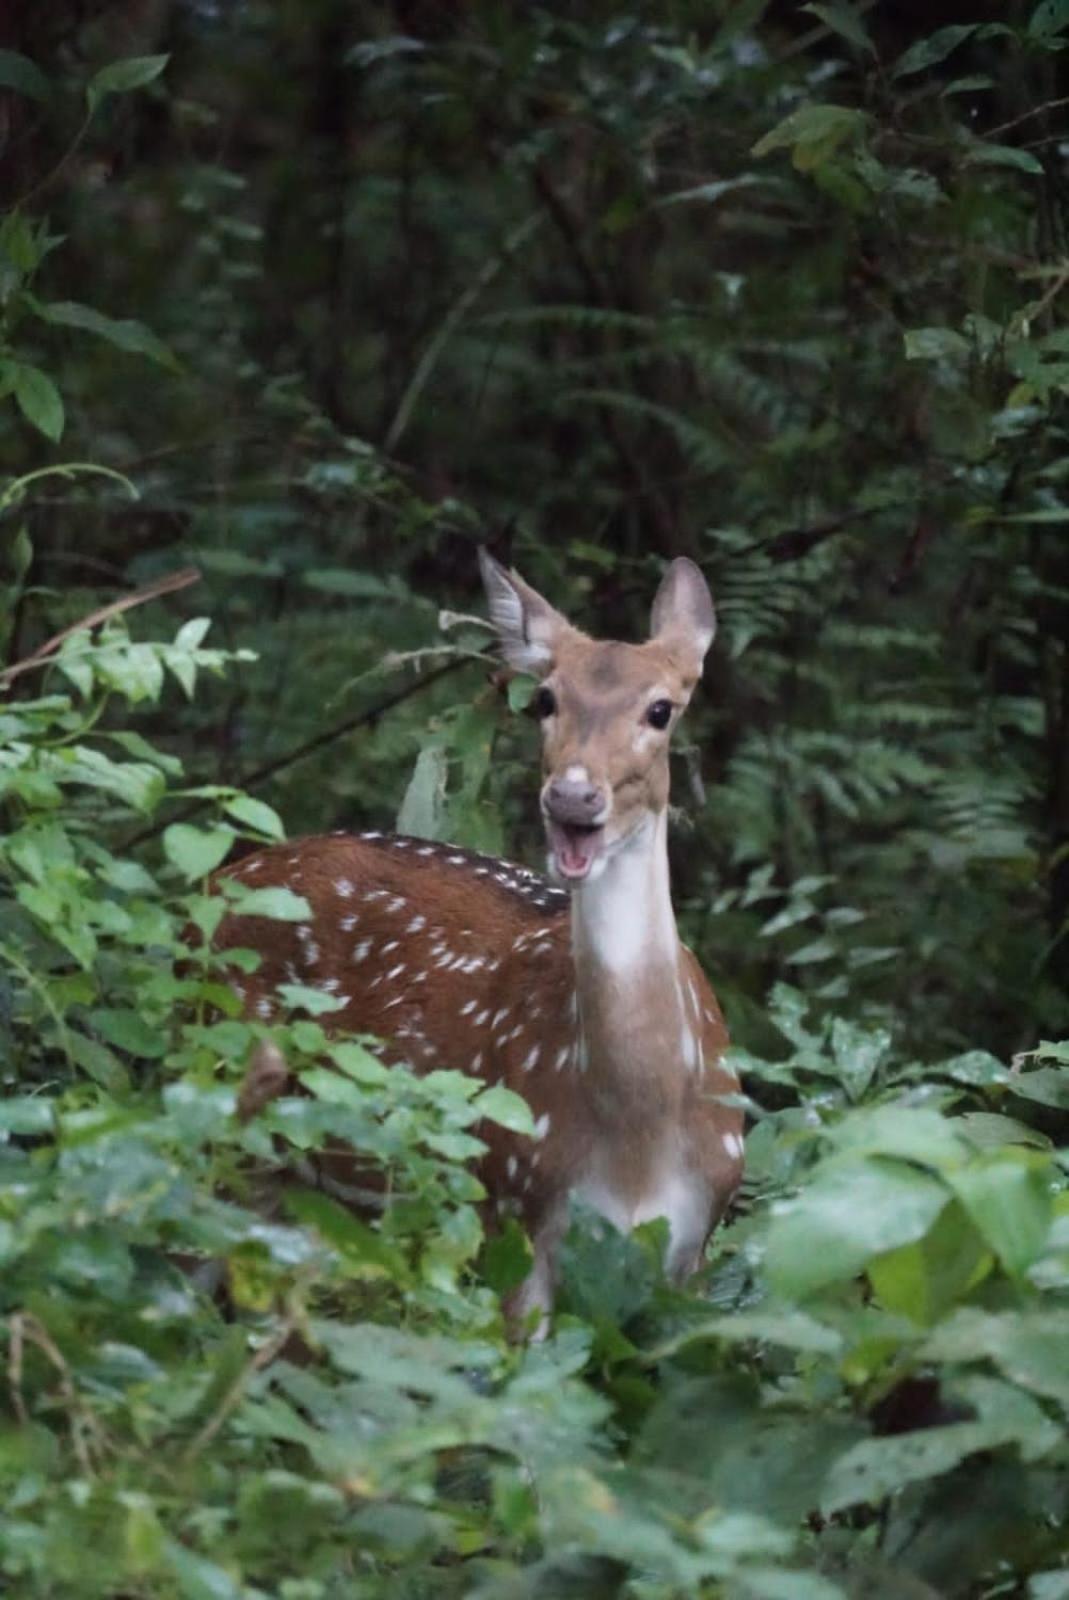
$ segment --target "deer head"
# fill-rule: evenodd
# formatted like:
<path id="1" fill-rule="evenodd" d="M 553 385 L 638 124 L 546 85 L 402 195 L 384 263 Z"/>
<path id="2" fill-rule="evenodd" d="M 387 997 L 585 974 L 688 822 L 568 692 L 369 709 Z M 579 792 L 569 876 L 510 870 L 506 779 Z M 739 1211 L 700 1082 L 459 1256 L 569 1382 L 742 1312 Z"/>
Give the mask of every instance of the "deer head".
<path id="1" fill-rule="evenodd" d="M 597 878 L 615 856 L 648 840 L 669 799 L 669 738 L 690 698 L 715 631 L 715 612 L 707 584 L 696 565 L 683 557 L 672 561 L 653 601 L 650 640 L 640 645 L 591 639 L 575 627 L 521 578 L 481 550 L 480 563 L 491 614 L 507 664 L 540 680 L 532 705 L 541 723 L 543 783 L 540 796 L 552 867 L 559 879 L 572 887 Z"/>

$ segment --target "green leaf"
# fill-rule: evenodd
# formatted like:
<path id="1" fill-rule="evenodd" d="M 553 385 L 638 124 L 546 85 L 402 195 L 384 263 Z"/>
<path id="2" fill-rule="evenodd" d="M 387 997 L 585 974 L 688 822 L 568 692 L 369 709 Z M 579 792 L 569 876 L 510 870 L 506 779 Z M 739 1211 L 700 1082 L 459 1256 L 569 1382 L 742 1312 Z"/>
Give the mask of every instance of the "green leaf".
<path id="1" fill-rule="evenodd" d="M 513 1132 L 530 1135 L 533 1131 L 533 1121 L 530 1109 L 521 1096 L 501 1085 L 495 1085 L 481 1092 L 472 1102 L 472 1109 L 482 1116 Z"/>
<path id="2" fill-rule="evenodd" d="M 311 907 L 306 899 L 283 886 L 270 886 L 251 889 L 239 884 L 230 884 L 227 889 L 232 911 L 239 915 L 257 916 L 280 921 L 295 922 L 306 921 L 312 917 Z"/>
<path id="3" fill-rule="evenodd" d="M 50 83 L 35 62 L 18 52 L 0 48 L 0 88 L 13 90 L 27 97 L 46 103 L 51 97 L 52 91 Z"/>
<path id="4" fill-rule="evenodd" d="M 277 812 L 267 804 L 248 795 L 240 794 L 227 799 L 224 803 L 224 809 L 229 816 L 251 828 L 258 833 L 279 842 L 285 838 L 284 826 Z"/>
<path id="5" fill-rule="evenodd" d="M 1069 1600 L 1069 1570 L 1051 1571 L 1033 1574 L 1029 1580 L 1027 1591 L 1027 1600 Z"/>
<path id="6" fill-rule="evenodd" d="M 385 1277 L 401 1282 L 409 1276 L 403 1257 L 399 1251 L 366 1222 L 328 1196 L 315 1191 L 297 1190 L 286 1194 L 286 1209 L 298 1222 L 314 1228 L 334 1248 L 341 1254 L 351 1269 L 357 1269 L 356 1275 L 365 1278 Z"/>
<path id="7" fill-rule="evenodd" d="M 169 54 L 128 58 L 110 63 L 95 74 L 87 86 L 86 94 L 88 106 L 91 113 L 97 108 L 104 97 L 111 94 L 127 93 L 150 83 L 160 76 L 170 59 Z"/>
<path id="8" fill-rule="evenodd" d="M 445 820 L 445 794 L 448 765 L 445 753 L 439 745 L 429 745 L 420 750 L 397 817 L 397 833 L 431 839 L 440 839 L 443 835 Z"/>
<path id="9" fill-rule="evenodd" d="M 175 647 L 193 652 L 201 645 L 211 626 L 211 617 L 193 617 L 184 622 L 177 631 L 173 642 Z"/>
<path id="10" fill-rule="evenodd" d="M 751 153 L 756 157 L 762 157 L 779 148 L 793 148 L 795 165 L 801 170 L 808 170 L 833 153 L 843 141 L 860 133 L 867 119 L 861 111 L 833 104 L 814 104 L 800 108 L 784 119 L 753 145 Z"/>
<path id="11" fill-rule="evenodd" d="M 28 1135 L 45 1134 L 53 1129 L 56 1105 L 51 1098 L 42 1095 L 8 1097 L 0 1101 L 0 1132 L 5 1134 Z"/>
<path id="12" fill-rule="evenodd" d="M 1013 1148 L 982 1156 L 964 1168 L 948 1173 L 948 1180 L 980 1232 L 998 1256 L 1005 1270 L 1016 1277 L 1022 1275 L 1044 1249 L 1052 1220 L 1051 1167 L 1049 1160 L 1033 1151 Z"/>
<path id="13" fill-rule="evenodd" d="M 885 1308 L 926 1326 L 932 1325 L 990 1269 L 992 1259 L 959 1204 L 948 1204 L 924 1237 L 870 1261 L 867 1273 L 878 1300 Z"/>
<path id="14" fill-rule="evenodd" d="M 1057 1401 L 1064 1407 L 1069 1407 L 1069 1365 L 1066 1361 L 1066 1351 L 1069 1347 L 1069 1313 L 1063 1310 L 990 1313 L 971 1307 L 962 1307 L 936 1329 L 920 1350 L 921 1359 L 968 1364 L 989 1359 L 1007 1379 L 1033 1392 Z"/>
<path id="15" fill-rule="evenodd" d="M 480 1260 L 483 1276 L 497 1294 L 504 1295 L 518 1287 L 528 1275 L 533 1264 L 533 1252 L 526 1235 L 515 1218 L 507 1217 L 502 1225 L 486 1240 Z"/>
<path id="16" fill-rule="evenodd" d="M 735 1313 L 697 1322 L 652 1353 L 651 1359 L 660 1359 L 692 1344 L 711 1338 L 730 1343 L 768 1344 L 805 1353 L 836 1355 L 842 1348 L 843 1340 L 839 1332 L 799 1309 L 784 1308 Z"/>
<path id="17" fill-rule="evenodd" d="M 537 688 L 537 680 L 524 674 L 517 674 L 509 680 L 507 687 L 507 702 L 510 710 L 514 712 L 524 712 L 530 704 Z"/>
<path id="18" fill-rule="evenodd" d="M 356 598 L 383 599 L 397 599 L 395 585 L 374 574 L 339 568 L 314 568 L 301 572 L 301 580 L 306 586 L 320 591 Z"/>
<path id="19" fill-rule="evenodd" d="M 783 1296 L 802 1297 L 830 1284 L 859 1274 L 873 1257 L 924 1236 L 948 1200 L 947 1190 L 934 1178 L 901 1162 L 874 1158 L 864 1161 L 851 1160 L 825 1166 L 797 1198 L 782 1202 L 772 1217 L 767 1240 L 766 1269 L 774 1289 Z"/>
<path id="20" fill-rule="evenodd" d="M 332 1013 L 344 1008 L 346 1003 L 342 998 L 304 984 L 289 983 L 277 985 L 277 991 L 286 1009 L 291 1011 L 301 1009 L 314 1016 Z"/>
<path id="21" fill-rule="evenodd" d="M 1069 1110 L 1069 1071 L 1056 1067 L 1050 1067 L 1011 1075 L 1007 1086 L 1013 1094 L 1024 1099 L 1061 1110 Z M 1044 1055 L 1049 1055 L 1049 1051 L 1044 1051 Z"/>
<path id="22" fill-rule="evenodd" d="M 1035 175 L 1043 175 L 1044 169 L 1039 159 L 1029 151 L 1013 146 L 980 141 L 970 144 L 962 158 L 967 165 L 987 165 L 1007 167 Z"/>
<path id="23" fill-rule="evenodd" d="M 912 360 L 943 360 L 958 361 L 967 359 L 971 353 L 971 346 L 964 336 L 949 328 L 923 327 L 906 331 L 904 338 L 905 358 Z"/>
<path id="24" fill-rule="evenodd" d="M 860 1441 L 831 1467 L 820 1498 L 821 1510 L 826 1516 L 856 1504 L 879 1505 L 887 1496 L 909 1484 L 949 1472 L 968 1456 L 1019 1440 L 1019 1428 L 1015 1422 L 988 1422 L 976 1421 L 925 1429 L 900 1435 Z"/>
<path id="25" fill-rule="evenodd" d="M 190 881 L 196 881 L 206 876 L 219 866 L 231 849 L 235 836 L 234 830 L 224 826 L 207 829 L 184 823 L 176 823 L 169 826 L 163 834 L 163 848 L 168 860 Z"/>
<path id="26" fill-rule="evenodd" d="M 89 1013 L 87 1020 L 90 1027 L 113 1046 L 136 1056 L 148 1059 L 158 1059 L 165 1054 L 170 1042 L 164 1031 L 150 1023 L 135 1010 L 98 1009 Z"/>
<path id="27" fill-rule="evenodd" d="M 1029 38 L 1044 43 L 1054 38 L 1069 27 L 1069 0 L 1039 0 L 1029 20 L 1026 31 Z"/>
<path id="28" fill-rule="evenodd" d="M 812 3 L 803 5 L 801 9 L 815 15 L 828 27 L 856 48 L 869 53 L 875 53 L 875 47 L 857 11 L 844 0 L 832 0 L 832 3 Z"/>
<path id="29" fill-rule="evenodd" d="M 167 1537 L 163 1546 L 165 1559 L 182 1600 L 241 1600 L 249 1592 L 241 1585 L 221 1566 L 187 1548 L 176 1540 Z"/>
<path id="30" fill-rule="evenodd" d="M 50 440 L 59 441 L 64 429 L 64 410 L 62 400 L 54 381 L 38 368 L 17 362 L 13 368 L 15 397 L 24 417 Z"/>
<path id="31" fill-rule="evenodd" d="M 52 324 L 78 329 L 92 333 L 125 352 L 141 355 L 173 371 L 179 370 L 179 364 L 171 351 L 152 331 L 136 320 L 111 318 L 94 309 L 75 302 L 36 303 L 34 308 L 42 318 Z"/>
<path id="32" fill-rule="evenodd" d="M 33 546 L 25 524 L 20 524 L 16 530 L 11 545 L 11 562 L 14 581 L 17 586 L 21 586 L 32 564 L 33 558 Z"/>
<path id="33" fill-rule="evenodd" d="M 338 1068 L 357 1083 L 377 1087 L 389 1080 L 391 1072 L 367 1047 L 355 1041 L 347 1040 L 341 1042 L 331 1041 L 330 1056 Z"/>
<path id="34" fill-rule="evenodd" d="M 898 78 L 925 70 L 943 60 L 975 32 L 979 25 L 974 23 L 945 26 L 925 38 L 917 41 L 900 56 L 891 73 L 892 78 Z"/>

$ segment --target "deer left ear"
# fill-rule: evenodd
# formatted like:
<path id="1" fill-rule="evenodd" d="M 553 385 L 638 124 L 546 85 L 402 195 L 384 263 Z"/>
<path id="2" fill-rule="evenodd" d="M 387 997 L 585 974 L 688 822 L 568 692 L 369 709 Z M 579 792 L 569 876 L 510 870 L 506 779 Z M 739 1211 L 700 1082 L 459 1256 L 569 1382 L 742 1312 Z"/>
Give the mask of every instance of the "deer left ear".
<path id="1" fill-rule="evenodd" d="M 562 637 L 573 630 L 566 619 L 516 573 L 505 568 L 480 546 L 479 562 L 491 619 L 498 632 L 502 652 L 508 664 L 518 671 L 542 677 L 552 669 L 557 648 Z"/>
<path id="2" fill-rule="evenodd" d="M 687 558 L 677 558 L 670 564 L 654 599 L 651 616 L 651 636 L 670 650 L 687 672 L 697 678 L 716 631 L 716 615 L 709 588 L 699 568 Z"/>

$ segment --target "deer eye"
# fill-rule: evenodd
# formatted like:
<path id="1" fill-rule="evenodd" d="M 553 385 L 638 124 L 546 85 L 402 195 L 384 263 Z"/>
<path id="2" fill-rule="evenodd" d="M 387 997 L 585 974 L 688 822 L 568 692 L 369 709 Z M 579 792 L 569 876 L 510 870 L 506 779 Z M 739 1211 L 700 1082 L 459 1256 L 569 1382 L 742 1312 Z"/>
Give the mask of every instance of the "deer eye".
<path id="1" fill-rule="evenodd" d="M 673 706 L 670 701 L 662 699 L 652 703 L 647 710 L 646 719 L 649 724 L 656 729 L 662 730 L 667 727 L 672 715 Z"/>
<path id="2" fill-rule="evenodd" d="M 557 708 L 556 698 L 551 689 L 543 685 L 536 692 L 531 703 L 531 708 L 534 714 L 538 719 L 543 720 L 554 714 Z"/>

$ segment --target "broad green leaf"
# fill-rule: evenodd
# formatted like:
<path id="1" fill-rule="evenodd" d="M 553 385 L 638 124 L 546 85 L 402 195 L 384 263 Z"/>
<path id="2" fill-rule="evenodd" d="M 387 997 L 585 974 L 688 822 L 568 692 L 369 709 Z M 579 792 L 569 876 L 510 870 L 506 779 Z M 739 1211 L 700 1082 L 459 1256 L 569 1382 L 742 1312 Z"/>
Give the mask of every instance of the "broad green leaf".
<path id="1" fill-rule="evenodd" d="M 96 651 L 94 664 L 99 678 L 107 685 L 123 695 L 132 703 L 158 699 L 163 685 L 163 668 L 157 651 L 153 645 L 146 643 L 124 643 Z"/>
<path id="2" fill-rule="evenodd" d="M 196 881 L 206 876 L 222 863 L 231 849 L 235 836 L 234 831 L 227 827 L 202 828 L 186 823 L 176 823 L 169 826 L 163 834 L 163 848 L 168 859 L 188 881 Z"/>
<path id="3" fill-rule="evenodd" d="M 325 1194 L 308 1190 L 299 1190 L 288 1193 L 285 1208 L 298 1221 L 317 1230 L 326 1241 L 341 1253 L 350 1269 L 356 1269 L 356 1275 L 362 1277 L 386 1277 L 395 1281 L 404 1281 L 408 1276 L 406 1264 L 398 1250 L 366 1222 Z"/>
<path id="4" fill-rule="evenodd" d="M 358 1083 L 373 1086 L 378 1086 L 388 1081 L 392 1071 L 376 1058 L 367 1047 L 354 1040 L 331 1041 L 330 1056 L 339 1069 Z"/>
<path id="5" fill-rule="evenodd" d="M 397 599 L 396 585 L 375 574 L 339 568 L 324 569 L 314 568 L 301 572 L 301 581 L 310 588 L 354 598 L 383 599 Z"/>
<path id="6" fill-rule="evenodd" d="M 785 1308 L 734 1313 L 701 1321 L 689 1327 L 652 1353 L 653 1358 L 660 1359 L 694 1343 L 711 1338 L 730 1343 L 765 1343 L 800 1352 L 835 1355 L 842 1349 L 842 1334 L 799 1309 Z"/>
<path id="7" fill-rule="evenodd" d="M 344 1008 L 346 1003 L 343 998 L 303 984 L 296 983 L 278 984 L 277 992 L 287 1010 L 303 1010 L 314 1016 L 332 1013 Z"/>
<path id="8" fill-rule="evenodd" d="M 1069 1072 L 1063 1067 L 1050 1067 L 1011 1075 L 1007 1086 L 1015 1096 L 1057 1109 L 1069 1110 Z"/>
<path id="9" fill-rule="evenodd" d="M 1014 1148 L 982 1155 L 966 1166 L 948 1174 L 948 1180 L 981 1234 L 998 1256 L 1005 1270 L 1016 1277 L 1022 1275 L 1043 1250 L 1052 1221 L 1051 1163 L 1035 1152 Z"/>
<path id="10" fill-rule="evenodd" d="M 45 1134 L 53 1129 L 56 1109 L 55 1101 L 43 1094 L 39 1096 L 10 1096 L 0 1100 L 0 1134 L 30 1135 Z"/>
<path id="11" fill-rule="evenodd" d="M 946 1203 L 948 1192 L 936 1179 L 901 1162 L 871 1157 L 867 1160 L 847 1160 L 824 1167 L 797 1197 L 780 1203 L 770 1222 L 765 1263 L 769 1279 L 776 1291 L 786 1297 L 804 1297 L 827 1285 L 847 1279 L 863 1271 L 872 1258 L 924 1236 Z"/>
<path id="12" fill-rule="evenodd" d="M 845 1117 L 829 1130 L 828 1136 L 835 1146 L 845 1152 L 894 1157 L 940 1170 L 960 1165 L 968 1155 L 968 1148 L 962 1140 L 953 1120 L 925 1108 L 892 1103 L 863 1106 Z"/>
<path id="13" fill-rule="evenodd" d="M 990 1270 L 992 1258 L 960 1205 L 952 1202 L 944 1208 L 924 1237 L 871 1260 L 866 1270 L 878 1300 L 885 1308 L 926 1326 L 933 1324 Z"/>
<path id="14" fill-rule="evenodd" d="M 481 1269 L 486 1280 L 498 1295 L 504 1295 L 517 1288 L 527 1276 L 533 1263 L 533 1252 L 526 1234 L 514 1218 L 508 1217 L 490 1236 L 485 1243 L 480 1260 Z"/>
<path id="15" fill-rule="evenodd" d="M 52 90 L 49 81 L 33 60 L 16 51 L 0 48 L 0 88 L 11 89 L 22 95 L 44 102 L 50 101 Z"/>
<path id="16" fill-rule="evenodd" d="M 442 839 L 445 822 L 445 795 L 448 766 L 445 751 L 437 744 L 426 746 L 420 750 L 397 817 L 397 833 L 432 839 Z"/>
<path id="17" fill-rule="evenodd" d="M 133 1055 L 147 1059 L 158 1059 L 164 1055 L 170 1042 L 165 1033 L 136 1011 L 99 1008 L 89 1013 L 87 1020 L 89 1027 L 102 1036 L 108 1043 Z"/>
<path id="18" fill-rule="evenodd" d="M 987 165 L 1013 168 L 1026 173 L 1042 176 L 1044 169 L 1040 160 L 1029 151 L 1018 147 L 978 140 L 970 144 L 964 153 L 963 160 L 970 165 Z"/>
<path id="19" fill-rule="evenodd" d="M 853 1505 L 878 1506 L 886 1497 L 909 1484 L 949 1472 L 969 1456 L 1019 1440 L 1019 1429 L 1015 1422 L 986 1422 L 976 1421 L 924 1429 L 895 1436 L 860 1441 L 833 1465 L 820 1496 L 821 1511 L 829 1515 Z"/>
<path id="20" fill-rule="evenodd" d="M 993 1313 L 963 1306 L 937 1328 L 922 1347 L 919 1355 L 928 1360 L 969 1364 L 986 1359 L 991 1361 L 1006 1378 L 1037 1394 L 1056 1400 L 1065 1408 L 1069 1408 L 1069 1365 L 1066 1361 L 1066 1351 L 1069 1347 L 1069 1311 L 1042 1309 Z"/>
<path id="21" fill-rule="evenodd" d="M 831 1039 L 832 1052 L 841 1082 L 853 1101 L 859 1101 L 868 1089 L 877 1070 L 888 1057 L 891 1049 L 891 1037 L 886 1031 L 860 1027 L 842 1018 L 836 1018 L 832 1024 Z"/>
<path id="22" fill-rule="evenodd" d="M 211 617 L 192 617 L 181 625 L 174 637 L 174 646 L 183 649 L 194 651 L 201 645 L 211 626 Z"/>
<path id="23" fill-rule="evenodd" d="M 98 71 L 89 82 L 86 92 L 89 111 L 94 111 L 106 95 L 126 93 L 147 85 L 160 76 L 170 59 L 168 54 L 128 58 L 113 62 Z"/>
<path id="24" fill-rule="evenodd" d="M 1027 1600 L 1069 1600 L 1069 1570 L 1053 1571 L 1034 1573 L 1028 1581 Z"/>
<path id="25" fill-rule="evenodd" d="M 13 368 L 13 386 L 16 399 L 25 418 L 50 440 L 59 441 L 64 429 L 64 409 L 62 400 L 54 381 L 38 368 L 18 362 Z"/>
<path id="26" fill-rule="evenodd" d="M 800 108 L 784 119 L 754 144 L 751 153 L 759 158 L 781 148 L 793 149 L 795 165 L 807 171 L 820 161 L 833 154 L 840 144 L 858 134 L 865 124 L 866 118 L 862 112 L 834 104 L 814 104 Z"/>
<path id="27" fill-rule="evenodd" d="M 856 48 L 867 53 L 875 53 L 875 47 L 866 29 L 859 13 L 847 0 L 832 0 L 828 3 L 818 3 L 812 2 L 800 8 L 818 17 L 828 27 Z"/>
<path id="28" fill-rule="evenodd" d="M 164 1543 L 164 1556 L 181 1600 L 243 1600 L 248 1591 L 225 1568 L 190 1549 L 175 1539 L 167 1538 Z"/>
<path id="29" fill-rule="evenodd" d="M 952 329 L 936 327 L 923 327 L 906 331 L 904 338 L 906 359 L 917 360 L 946 360 L 957 361 L 967 359 L 972 348 L 964 336 Z"/>
<path id="30" fill-rule="evenodd" d="M 94 746 L 81 744 L 49 752 L 49 769 L 60 782 L 81 784 L 111 793 L 130 809 L 145 813 L 151 812 L 163 794 L 166 786 L 163 774 L 154 766 L 140 762 L 114 762 Z"/>
<path id="31" fill-rule="evenodd" d="M 898 78 L 925 70 L 946 58 L 977 30 L 978 23 L 945 26 L 911 45 L 899 58 L 892 70 L 892 78 Z"/>
<path id="32" fill-rule="evenodd" d="M 1069 28 L 1069 0 L 1039 0 L 1028 22 L 1027 33 L 1030 38 L 1045 42 L 1055 37 Z"/>
<path id="33" fill-rule="evenodd" d="M 265 803 L 247 795 L 240 794 L 229 798 L 224 803 L 224 811 L 237 821 L 274 840 L 282 840 L 285 836 L 284 826 L 276 811 Z"/>
<path id="34" fill-rule="evenodd" d="M 271 886 L 251 889 L 239 884 L 230 884 L 227 891 L 232 910 L 239 915 L 257 916 L 280 921 L 299 922 L 309 920 L 312 915 L 311 907 L 306 899 L 283 886 Z"/>
<path id="35" fill-rule="evenodd" d="M 472 1109 L 484 1117 L 513 1132 L 530 1135 L 533 1131 L 533 1120 L 527 1103 L 517 1094 L 501 1085 L 495 1085 L 481 1092 L 472 1102 Z"/>
<path id="36" fill-rule="evenodd" d="M 173 371 L 178 371 L 178 364 L 173 354 L 161 340 L 140 322 L 130 319 L 113 319 L 90 307 L 74 302 L 37 303 L 37 313 L 50 323 L 93 333 L 115 347 L 129 353 L 139 354 Z"/>

